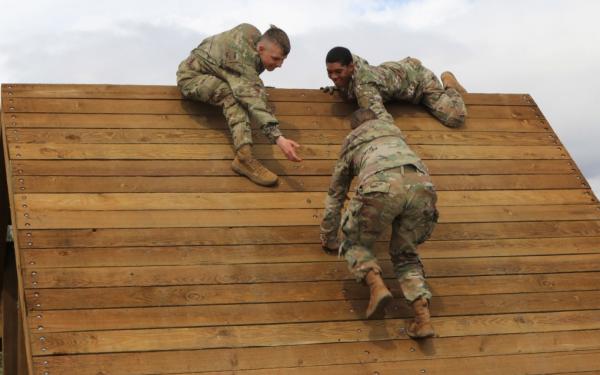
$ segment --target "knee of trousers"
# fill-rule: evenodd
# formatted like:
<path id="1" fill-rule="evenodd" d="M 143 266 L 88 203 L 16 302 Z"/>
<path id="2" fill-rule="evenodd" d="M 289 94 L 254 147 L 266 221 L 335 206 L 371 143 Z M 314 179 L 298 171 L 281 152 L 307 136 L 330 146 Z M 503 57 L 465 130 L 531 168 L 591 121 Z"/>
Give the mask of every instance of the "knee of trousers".
<path id="1" fill-rule="evenodd" d="M 445 98 L 441 102 L 441 106 L 440 110 L 446 113 L 446 120 L 445 124 L 450 127 L 458 127 L 464 124 L 465 119 L 467 115 L 467 111 L 466 106 L 462 97 L 456 90 L 452 88 L 448 88 L 445 93 Z"/>
<path id="2" fill-rule="evenodd" d="M 464 123 L 467 115 L 465 106 L 462 104 L 455 107 L 450 108 L 444 121 L 445 125 L 452 128 L 456 128 L 461 127 Z"/>
<path id="3" fill-rule="evenodd" d="M 223 113 L 230 128 L 232 128 L 240 124 L 246 124 L 249 128 L 249 117 L 247 112 L 237 101 L 232 95 L 227 95 L 221 100 Z"/>
<path id="4" fill-rule="evenodd" d="M 437 95 L 431 95 L 428 99 L 429 103 L 429 107 L 433 115 L 437 118 L 446 126 L 453 128 L 460 127 L 464 122 L 467 115 L 467 109 L 461 95 L 456 90 L 449 88 Z"/>
<path id="5" fill-rule="evenodd" d="M 460 127 L 464 124 L 466 117 L 466 108 L 464 103 L 450 103 L 450 105 L 443 105 L 437 108 L 436 111 L 438 114 L 438 119 L 446 126 L 452 128 L 456 128 Z"/>

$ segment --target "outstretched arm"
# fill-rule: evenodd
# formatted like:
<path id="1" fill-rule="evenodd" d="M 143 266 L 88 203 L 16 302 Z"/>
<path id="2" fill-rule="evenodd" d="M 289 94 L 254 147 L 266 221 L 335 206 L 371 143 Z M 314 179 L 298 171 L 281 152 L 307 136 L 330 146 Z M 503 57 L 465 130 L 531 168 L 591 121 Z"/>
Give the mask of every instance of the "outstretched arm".
<path id="1" fill-rule="evenodd" d="M 379 91 L 375 85 L 371 83 L 365 83 L 356 86 L 355 90 L 355 94 L 358 104 L 360 108 L 370 109 L 377 115 L 378 119 L 384 120 L 393 123 L 393 118 L 386 109 L 383 102 L 383 99 Z"/>
<path id="2" fill-rule="evenodd" d="M 276 118 L 267 104 L 267 98 L 265 89 L 262 80 L 256 75 L 250 75 L 249 78 L 242 76 L 235 76 L 231 75 L 228 80 L 234 96 L 248 111 L 250 116 L 259 124 L 264 135 L 268 138 L 270 142 L 278 145 L 284 154 L 289 160 L 298 162 L 302 160 L 297 154 L 296 150 L 301 146 L 294 141 L 283 137 L 279 127 L 279 122 Z"/>

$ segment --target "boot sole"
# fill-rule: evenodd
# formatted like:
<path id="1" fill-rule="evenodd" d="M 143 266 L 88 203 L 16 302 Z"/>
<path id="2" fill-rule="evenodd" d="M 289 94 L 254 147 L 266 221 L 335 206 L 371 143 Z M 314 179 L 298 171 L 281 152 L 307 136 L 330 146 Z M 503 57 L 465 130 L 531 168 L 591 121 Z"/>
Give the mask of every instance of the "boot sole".
<path id="1" fill-rule="evenodd" d="M 394 297 L 390 294 L 389 294 L 380 299 L 375 308 L 371 314 L 367 314 L 367 319 L 372 319 L 380 317 L 383 317 L 385 308 L 393 298 Z"/>
<path id="2" fill-rule="evenodd" d="M 408 336 L 413 339 L 421 339 L 430 338 L 435 336 L 435 333 L 433 332 L 429 333 L 425 335 L 419 336 L 420 335 L 410 334 L 407 330 L 406 332 L 407 336 Z"/>
<path id="3" fill-rule="evenodd" d="M 278 179 L 276 179 L 272 182 L 268 182 L 268 183 L 255 179 L 252 175 L 245 174 L 242 170 L 233 164 L 231 166 L 232 170 L 242 176 L 246 177 L 256 184 L 262 186 L 270 187 L 276 185 L 278 181 Z"/>

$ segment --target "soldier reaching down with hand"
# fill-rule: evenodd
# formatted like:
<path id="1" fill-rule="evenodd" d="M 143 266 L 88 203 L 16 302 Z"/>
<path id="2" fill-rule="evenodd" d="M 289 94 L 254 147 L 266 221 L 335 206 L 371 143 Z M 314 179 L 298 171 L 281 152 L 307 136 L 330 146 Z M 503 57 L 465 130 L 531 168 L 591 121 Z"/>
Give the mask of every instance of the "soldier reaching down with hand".
<path id="1" fill-rule="evenodd" d="M 279 176 L 270 171 L 254 158 L 252 151 L 252 137 L 250 123 L 250 117 L 254 118 L 261 127 L 264 134 L 272 143 L 276 143 L 289 160 L 298 162 L 302 161 L 295 151 L 300 145 L 291 140 L 284 138 L 279 128 L 279 123 L 267 105 L 267 100 L 264 85 L 259 76 L 264 70 L 272 71 L 282 65 L 290 50 L 289 38 L 283 30 L 273 26 L 262 35 L 257 28 L 249 24 L 241 24 L 230 30 L 204 39 L 179 66 L 177 73 L 177 84 L 185 97 L 221 107 L 231 133 L 236 152 L 232 165 L 233 170 L 260 185 L 269 186 L 276 184 Z"/>

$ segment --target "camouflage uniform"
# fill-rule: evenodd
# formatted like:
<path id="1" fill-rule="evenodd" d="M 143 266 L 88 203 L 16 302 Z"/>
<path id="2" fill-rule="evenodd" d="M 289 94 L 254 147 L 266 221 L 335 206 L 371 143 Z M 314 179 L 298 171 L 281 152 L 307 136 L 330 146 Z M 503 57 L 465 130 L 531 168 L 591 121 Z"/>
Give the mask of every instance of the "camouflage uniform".
<path id="1" fill-rule="evenodd" d="M 461 95 L 453 88 L 444 89 L 436 76 L 416 59 L 408 57 L 397 62 L 386 62 L 378 66 L 372 66 L 365 60 L 358 56 L 352 55 L 355 69 L 348 88 L 340 90 L 342 96 L 349 100 L 356 99 L 360 108 L 368 108 L 374 111 L 380 119 L 394 121 L 385 108 L 383 103 L 392 100 L 407 101 L 416 104 L 422 104 L 437 118 L 445 125 L 449 127 L 457 127 L 463 124 L 466 114 L 466 108 Z"/>
<path id="2" fill-rule="evenodd" d="M 261 126 L 263 132 L 272 143 L 281 135 L 277 120 L 268 107 L 264 85 L 259 76 L 264 70 L 261 60 L 255 47 L 262 35 L 257 28 L 249 24 L 241 24 L 230 30 L 204 39 L 179 66 L 177 73 L 177 83 L 183 95 L 189 98 L 214 105 L 222 106 L 223 113 L 230 129 L 236 150 L 246 144 L 252 144 L 252 138 L 249 115 Z"/>
<path id="3" fill-rule="evenodd" d="M 324 242 L 335 243 L 340 222 L 344 238 L 339 249 L 348 263 L 349 268 L 358 281 L 362 280 L 371 269 L 381 270 L 372 251 L 375 241 L 388 225 L 392 224 L 392 236 L 389 249 L 395 273 L 399 280 L 405 298 L 410 302 L 422 297 L 430 299 L 431 294 L 424 278 L 423 267 L 416 250 L 417 246 L 429 237 L 437 221 L 436 194 L 424 164 L 405 142 L 400 130 L 392 123 L 378 119 L 365 122 L 347 136 L 333 174 L 326 201 L 326 207 L 321 227 L 321 238 Z M 359 182 L 355 196 L 351 199 L 342 219 L 341 210 L 354 175 L 358 176 Z"/>

